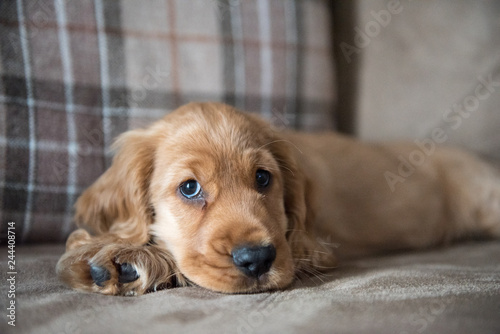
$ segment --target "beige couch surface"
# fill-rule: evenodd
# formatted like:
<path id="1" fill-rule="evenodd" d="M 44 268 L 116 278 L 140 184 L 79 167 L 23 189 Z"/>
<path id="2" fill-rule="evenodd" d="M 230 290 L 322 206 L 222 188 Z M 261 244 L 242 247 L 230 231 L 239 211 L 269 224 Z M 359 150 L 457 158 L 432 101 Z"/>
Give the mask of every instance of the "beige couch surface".
<path id="1" fill-rule="evenodd" d="M 63 246 L 34 246 L 18 247 L 16 254 L 17 265 L 16 298 L 16 328 L 7 325 L 5 299 L 7 295 L 7 284 L 1 284 L 0 291 L 3 317 L 0 326 L 1 333 L 255 333 L 500 333 L 500 242 L 492 241 L 456 245 L 449 248 L 416 253 L 408 253 L 348 262 L 326 275 L 312 279 L 304 278 L 285 291 L 244 295 L 227 295 L 213 292 L 197 287 L 176 288 L 136 297 L 116 297 L 72 291 L 57 280 L 54 266 L 63 251 Z M 2 257 L 1 267 L 6 269 L 6 258 Z M 3 270 L 1 280 L 5 282 L 7 273 Z M 2 255 L 8 251 L 1 247 Z"/>

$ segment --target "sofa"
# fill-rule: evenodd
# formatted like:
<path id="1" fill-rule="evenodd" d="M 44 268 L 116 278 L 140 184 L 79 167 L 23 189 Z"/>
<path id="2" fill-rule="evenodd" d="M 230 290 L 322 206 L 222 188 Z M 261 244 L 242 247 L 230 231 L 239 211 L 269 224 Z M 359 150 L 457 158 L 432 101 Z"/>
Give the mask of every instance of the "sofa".
<path id="1" fill-rule="evenodd" d="M 73 205 L 78 195 L 109 167 L 113 154 L 110 148 L 115 136 L 127 130 L 146 126 L 182 104 L 192 101 L 221 101 L 267 118 L 275 127 L 314 131 L 338 130 L 365 140 L 392 140 L 429 141 L 437 127 L 447 135 L 444 144 L 462 147 L 493 161 L 500 160 L 499 136 L 500 64 L 500 7 L 497 2 L 382 0 L 329 1 L 325 0 L 173 0 L 148 2 L 92 0 L 70 2 L 46 0 L 30 1 L 0 1 L 0 259 L 1 267 L 0 304 L 2 311 L 0 333 L 389 333 L 500 333 L 500 242 L 495 240 L 470 240 L 444 247 L 345 261 L 334 270 L 316 275 L 298 277 L 289 289 L 255 294 L 221 294 L 194 286 L 163 290 L 138 297 L 109 296 L 73 291 L 58 280 L 54 270 L 58 259 L 64 252 L 66 238 L 74 230 Z"/>

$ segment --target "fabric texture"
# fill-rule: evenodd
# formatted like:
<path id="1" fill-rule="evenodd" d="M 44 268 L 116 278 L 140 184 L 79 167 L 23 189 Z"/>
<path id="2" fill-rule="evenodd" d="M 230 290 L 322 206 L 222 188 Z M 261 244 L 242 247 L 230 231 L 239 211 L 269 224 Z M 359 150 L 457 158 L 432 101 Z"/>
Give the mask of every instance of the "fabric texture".
<path id="1" fill-rule="evenodd" d="M 6 241 L 6 222 L 15 221 L 19 242 L 62 242 L 74 227 L 72 220 L 72 206 L 79 194 L 105 171 L 111 160 L 109 148 L 114 138 L 123 131 L 147 125 L 182 104 L 192 101 L 223 101 L 247 111 L 259 113 L 278 126 L 313 130 L 334 129 L 333 111 L 335 106 L 334 71 L 331 42 L 331 22 L 328 2 L 315 0 L 302 1 L 174 0 L 138 2 L 93 0 L 71 1 L 50 0 L 28 1 L 0 1 L 0 202 L 1 240 Z"/>
<path id="2" fill-rule="evenodd" d="M 0 333 L 65 333 L 69 334 L 90 333 L 325 333 L 436 333 L 445 334 L 476 333 L 500 333 L 500 244 L 493 242 L 460 244 L 449 248 L 417 253 L 404 254 L 347 262 L 337 269 L 317 278 L 303 278 L 287 290 L 256 294 L 227 295 L 196 287 L 175 288 L 137 297 L 108 296 L 74 291 L 63 285 L 56 277 L 54 267 L 63 250 L 62 246 L 43 245 L 18 247 L 16 254 L 17 281 L 16 292 L 16 328 L 9 326 L 4 315 L 0 325 Z M 1 301 L 6 300 L 8 286 L 3 283 L 0 287 Z M 7 268 L 6 260 L 3 256 L 0 262 L 1 268 Z M 4 283 L 7 278 L 3 270 L 0 277 Z M 6 304 L 2 302 L 2 313 L 6 312 Z M 4 255 L 8 249 L 1 247 L 0 252 Z"/>

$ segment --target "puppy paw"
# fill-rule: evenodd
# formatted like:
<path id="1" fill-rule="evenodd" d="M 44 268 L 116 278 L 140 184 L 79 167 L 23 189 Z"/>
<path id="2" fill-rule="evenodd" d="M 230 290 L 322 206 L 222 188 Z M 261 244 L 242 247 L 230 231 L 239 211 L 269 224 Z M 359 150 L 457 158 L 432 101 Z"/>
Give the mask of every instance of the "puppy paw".
<path id="1" fill-rule="evenodd" d="M 60 278 L 69 285 L 75 289 L 112 295 L 136 296 L 166 288 L 176 286 L 176 280 L 173 263 L 163 250 L 154 250 L 147 246 L 137 246 L 121 243 L 102 245 L 94 243 L 90 243 L 66 252 L 58 262 L 57 271 Z"/>
<path id="2" fill-rule="evenodd" d="M 136 270 L 131 264 L 127 263 L 120 264 L 116 263 L 115 266 L 117 270 L 118 274 L 118 283 L 130 283 L 135 281 L 139 279 L 139 275 Z M 94 282 L 97 286 L 104 287 L 107 281 L 111 280 L 111 274 L 109 270 L 104 267 L 93 264 L 90 264 L 90 274 Z"/>
<path id="3" fill-rule="evenodd" d="M 133 296 L 142 295 L 147 289 L 148 276 L 143 264 L 137 261 L 138 259 L 133 257 L 133 254 L 141 253 L 143 247 L 119 244 L 108 245 L 99 250 L 94 256 L 89 259 L 87 264 L 88 270 L 92 283 L 90 287 L 91 291 L 105 294 L 116 295 Z"/>

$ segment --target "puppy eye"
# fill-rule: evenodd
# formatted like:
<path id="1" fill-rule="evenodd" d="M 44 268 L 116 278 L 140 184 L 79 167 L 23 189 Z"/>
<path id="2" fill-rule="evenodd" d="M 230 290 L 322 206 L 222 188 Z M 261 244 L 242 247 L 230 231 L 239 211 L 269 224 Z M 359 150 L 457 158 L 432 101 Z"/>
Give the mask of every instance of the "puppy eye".
<path id="1" fill-rule="evenodd" d="M 267 187 L 270 183 L 271 179 L 271 175 L 268 171 L 260 169 L 256 171 L 256 183 L 258 188 L 261 189 Z"/>
<path id="2" fill-rule="evenodd" d="M 180 193 L 185 197 L 189 199 L 191 199 L 197 196 L 201 193 L 201 187 L 199 183 L 197 181 L 193 180 L 189 180 L 182 183 L 179 188 Z"/>

